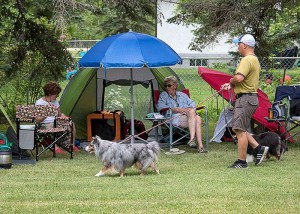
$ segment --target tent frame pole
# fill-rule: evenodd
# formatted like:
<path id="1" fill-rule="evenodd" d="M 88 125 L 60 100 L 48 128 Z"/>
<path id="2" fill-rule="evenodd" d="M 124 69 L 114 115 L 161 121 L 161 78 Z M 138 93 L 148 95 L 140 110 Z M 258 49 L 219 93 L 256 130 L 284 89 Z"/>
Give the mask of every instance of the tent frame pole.
<path id="1" fill-rule="evenodd" d="M 134 107 L 133 92 L 133 75 L 132 68 L 130 69 L 131 83 L 130 93 L 131 95 L 130 105 L 131 119 L 131 144 L 135 143 L 134 142 L 134 132 L 135 134 L 134 125 Z"/>

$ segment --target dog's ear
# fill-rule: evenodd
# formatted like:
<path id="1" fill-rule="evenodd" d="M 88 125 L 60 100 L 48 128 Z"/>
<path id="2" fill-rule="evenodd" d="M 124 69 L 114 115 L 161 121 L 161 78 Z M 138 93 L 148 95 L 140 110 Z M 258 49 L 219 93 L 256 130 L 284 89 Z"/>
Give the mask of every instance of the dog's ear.
<path id="1" fill-rule="evenodd" d="M 95 145 L 97 142 L 98 144 L 101 139 L 99 136 L 95 135 L 95 138 L 94 136 L 92 142 L 91 140 L 91 145 Z"/>
<path id="2" fill-rule="evenodd" d="M 96 134 L 95 137 L 92 137 L 92 142 L 91 140 L 90 145 L 94 145 L 97 141 L 98 143 L 98 136 Z"/>

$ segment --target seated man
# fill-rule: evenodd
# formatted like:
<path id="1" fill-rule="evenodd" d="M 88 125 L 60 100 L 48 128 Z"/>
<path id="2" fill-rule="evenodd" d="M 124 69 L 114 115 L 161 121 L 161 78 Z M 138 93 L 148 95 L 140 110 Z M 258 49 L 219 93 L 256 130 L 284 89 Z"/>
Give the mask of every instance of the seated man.
<path id="1" fill-rule="evenodd" d="M 196 112 L 196 106 L 195 102 L 188 97 L 185 93 L 176 90 L 178 85 L 178 81 L 175 76 L 169 76 L 164 79 L 165 91 L 161 93 L 158 102 L 158 110 L 160 111 L 163 109 L 171 109 L 174 114 L 173 115 L 172 124 L 184 128 L 189 128 L 190 135 L 190 139 L 188 145 L 192 147 L 198 147 L 198 151 L 201 153 L 205 153 L 207 152 L 204 148 L 202 143 L 201 128 L 201 120 L 200 116 Z M 195 140 L 196 135 L 197 143 L 199 145 L 196 145 Z"/>
<path id="2" fill-rule="evenodd" d="M 67 116 L 60 112 L 59 103 L 56 99 L 61 91 L 61 87 L 55 82 L 48 82 L 43 86 L 44 95 L 43 97 L 36 101 L 35 105 L 47 105 L 51 104 L 57 106 L 58 116 L 63 118 Z M 55 117 L 37 117 L 35 118 L 36 122 L 41 123 L 41 128 L 46 128 L 48 129 L 53 127 L 54 123 Z M 56 153 L 62 153 L 62 150 L 58 147 L 55 148 Z M 75 141 L 75 126 L 73 123 L 73 138 Z M 73 146 L 73 150 L 75 151 L 79 151 L 78 147 Z M 74 145 L 74 142 L 71 143 Z"/>

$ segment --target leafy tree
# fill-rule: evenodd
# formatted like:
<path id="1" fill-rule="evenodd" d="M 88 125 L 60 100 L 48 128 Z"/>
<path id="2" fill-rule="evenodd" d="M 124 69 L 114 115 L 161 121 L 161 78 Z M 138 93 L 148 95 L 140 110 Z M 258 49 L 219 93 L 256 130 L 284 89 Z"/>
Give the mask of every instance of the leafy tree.
<path id="1" fill-rule="evenodd" d="M 96 3 L 92 9 L 77 11 L 75 11 L 71 14 L 65 13 L 66 14 L 64 23 L 68 26 L 66 32 L 68 39 L 101 39 L 108 36 L 119 33 L 128 32 L 131 28 L 131 30 L 154 35 L 155 33 L 156 4 L 156 0 L 142 0 L 136 1 L 130 0 L 126 1 L 120 0 L 103 0 Z"/>
<path id="2" fill-rule="evenodd" d="M 114 34 L 123 32 L 127 32 L 130 30 L 151 34 L 153 35 L 155 32 L 156 5 L 156 0 L 143 0 L 135 1 L 131 0 L 127 1 L 117 0 L 105 0 L 107 8 L 107 16 L 105 20 L 102 24 L 102 28 L 106 29 L 105 36 L 108 36 Z"/>
<path id="3" fill-rule="evenodd" d="M 83 11 L 81 12 L 76 12 L 69 18 L 67 27 L 66 32 L 66 36 L 68 40 L 99 40 L 105 37 L 104 31 L 101 24 L 105 18 L 105 16 L 99 16 L 90 11 Z"/>
<path id="4" fill-rule="evenodd" d="M 61 77 L 66 67 L 72 59 L 65 47 L 63 43 L 58 40 L 59 35 L 55 28 L 55 24 L 51 18 L 53 15 L 52 10 L 53 8 L 52 1 L 40 0 L 27 0 L 29 1 L 17 0 L 13 1 L 7 0 L 2 0 L 0 7 L 0 16 L 2 21 L 0 24 L 0 43 L 2 48 L 0 50 L 0 71 L 1 81 L 9 85 L 9 92 L 6 98 L 7 103 L 14 109 L 13 105 L 27 102 L 32 104 L 40 94 L 41 88 L 45 81 L 52 80 L 57 80 Z"/>
<path id="5" fill-rule="evenodd" d="M 56 79 L 61 76 L 61 72 L 65 69 L 66 65 L 70 62 L 71 58 L 63 44 L 58 39 L 58 35 L 55 31 L 54 24 L 49 18 L 52 13 L 48 10 L 52 7 L 49 2 L 41 0 L 37 1 L 35 0 L 29 1 L 15 0 L 17 1 L 2 0 L 4 1 L 0 8 L 0 14 L 1 20 L 6 20 L 0 26 L 1 32 L 0 39 L 4 48 L 2 52 L 2 61 L 6 63 L 5 71 L 8 76 L 15 76 L 25 63 L 31 60 L 37 61 L 41 65 L 39 70 L 32 70 L 29 80 L 34 80 L 39 77 L 39 73 L 44 73 L 47 69 L 49 76 L 46 78 L 51 78 Z M 33 59 L 37 57 L 39 59 Z"/>
<path id="6" fill-rule="evenodd" d="M 191 25 L 197 27 L 193 31 L 194 39 L 190 45 L 190 49 L 200 51 L 205 47 L 218 42 L 220 37 L 227 35 L 231 37 L 247 33 L 254 35 L 258 44 L 256 51 L 257 55 L 265 57 L 269 56 L 275 49 L 279 50 L 285 48 L 298 38 L 300 31 L 300 26 L 297 24 L 299 20 L 300 5 L 300 1 L 278 0 L 270 0 L 266 1 L 256 0 L 247 0 L 243 1 L 231 0 L 179 0 L 176 14 L 167 21 L 173 23 Z"/>
<path id="7" fill-rule="evenodd" d="M 154 22 L 156 14 L 156 0 L 127 1 L 119 0 L 12 0 L 1 0 L 0 11 L 0 44 L 2 48 L 0 51 L 0 83 L 10 83 L 15 94 L 11 98 L 12 102 L 18 102 L 26 96 L 27 102 L 31 103 L 35 101 L 41 91 L 41 87 L 46 81 L 53 80 L 59 80 L 63 75 L 67 66 L 72 63 L 72 58 L 66 48 L 65 39 L 101 39 L 106 36 L 117 33 L 129 31 L 129 29 L 152 34 L 154 33 Z"/>
<path id="8" fill-rule="evenodd" d="M 96 1 L 88 0 L 13 0 L 2 0 L 0 8 L 0 14 L 1 20 L 6 20 L 0 23 L 0 45 L 5 48 L 0 51 L 0 70 L 5 72 L 7 76 L 14 76 L 22 67 L 27 62 L 38 55 L 38 61 L 41 65 L 38 69 L 32 71 L 29 80 L 38 78 L 40 73 L 45 74 L 45 70 L 48 70 L 46 78 L 51 79 L 57 79 L 65 69 L 71 60 L 71 55 L 67 52 L 65 44 L 58 40 L 63 39 L 62 35 L 69 34 L 67 39 L 99 39 L 112 34 L 129 31 L 129 29 L 154 34 L 154 20 L 156 13 L 156 0 L 127 1 L 115 0 L 100 0 Z"/>

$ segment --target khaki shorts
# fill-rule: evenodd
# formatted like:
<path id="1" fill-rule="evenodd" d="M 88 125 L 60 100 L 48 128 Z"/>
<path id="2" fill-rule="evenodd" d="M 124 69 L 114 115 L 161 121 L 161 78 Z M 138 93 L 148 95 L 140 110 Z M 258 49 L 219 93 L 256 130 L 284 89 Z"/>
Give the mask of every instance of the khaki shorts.
<path id="1" fill-rule="evenodd" d="M 257 96 L 252 96 L 244 95 L 236 100 L 234 109 L 233 114 L 233 116 L 231 124 L 233 130 L 239 130 L 246 131 L 251 130 L 251 119 L 259 104 Z"/>
<path id="2" fill-rule="evenodd" d="M 172 124 L 175 126 L 179 126 L 184 128 L 188 127 L 188 119 L 187 115 L 183 115 L 179 113 L 174 114 L 172 115 L 174 119 L 172 119 Z"/>

